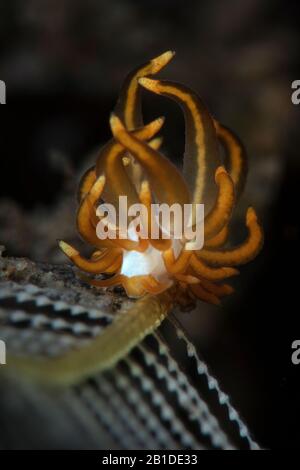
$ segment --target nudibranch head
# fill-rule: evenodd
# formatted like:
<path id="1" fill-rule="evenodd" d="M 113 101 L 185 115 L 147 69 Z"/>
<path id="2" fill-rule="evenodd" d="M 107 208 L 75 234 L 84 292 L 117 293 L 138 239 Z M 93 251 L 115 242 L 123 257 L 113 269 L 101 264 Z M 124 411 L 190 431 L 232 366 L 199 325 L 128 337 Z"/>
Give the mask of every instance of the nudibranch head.
<path id="1" fill-rule="evenodd" d="M 95 251 L 90 259 L 85 258 L 74 248 L 61 240 L 60 247 L 79 269 L 93 275 L 105 274 L 105 278 L 99 279 L 83 278 L 91 285 L 98 287 L 122 285 L 129 297 L 140 297 L 147 293 L 155 295 L 170 289 L 175 300 L 182 305 L 192 305 L 196 299 L 219 305 L 221 297 L 230 294 L 234 289 L 223 280 L 238 274 L 236 267 L 253 259 L 260 250 L 263 240 L 263 232 L 253 208 L 249 208 L 246 215 L 248 238 L 236 248 L 227 248 L 228 230 L 233 210 L 244 185 L 247 166 L 244 147 L 234 133 L 213 119 L 206 107 L 194 92 L 180 84 L 150 78 L 161 70 L 174 56 L 174 52 L 168 51 L 136 69 L 128 75 L 122 88 L 116 109 L 109 120 L 113 138 L 100 150 L 96 165 L 87 171 L 81 181 L 79 189 L 79 207 L 77 215 L 77 228 L 84 240 L 94 247 Z M 141 87 L 179 102 L 185 116 L 186 130 L 186 144 L 182 174 L 159 150 L 162 140 L 157 135 L 165 121 L 161 117 L 144 127 L 141 112 L 140 93 Z M 193 206 L 191 222 L 195 227 L 194 210 L 197 204 L 205 204 L 205 212 L 203 228 L 204 243 L 201 248 L 189 249 L 186 238 L 174 237 L 173 225 L 167 238 L 163 226 L 157 225 L 155 238 L 152 231 L 156 220 L 151 211 L 153 203 L 182 208 L 189 204 Z M 120 196 L 126 196 L 129 205 L 139 205 L 146 209 L 135 224 L 131 213 L 128 226 L 121 228 L 120 213 L 116 225 L 106 225 L 114 236 L 99 237 L 99 224 L 104 228 L 105 215 L 96 209 L 102 201 L 120 210 Z M 221 143 L 227 158 L 222 163 Z"/>

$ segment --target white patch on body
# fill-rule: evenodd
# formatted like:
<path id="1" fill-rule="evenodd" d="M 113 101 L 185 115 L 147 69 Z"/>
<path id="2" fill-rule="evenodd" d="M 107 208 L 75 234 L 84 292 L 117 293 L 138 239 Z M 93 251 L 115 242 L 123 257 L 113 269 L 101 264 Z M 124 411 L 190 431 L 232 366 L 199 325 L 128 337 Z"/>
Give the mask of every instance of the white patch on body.
<path id="1" fill-rule="evenodd" d="M 142 252 L 124 250 L 123 255 L 123 261 L 121 270 L 121 274 L 130 277 L 141 275 L 151 275 L 158 281 L 164 282 L 172 279 L 166 269 L 162 255 L 162 252 L 150 245 L 146 251 Z M 172 243 L 175 259 L 178 257 L 182 249 L 182 245 L 180 240 L 172 240 Z M 131 233 L 127 236 L 132 240 L 137 241 L 136 233 Z"/>

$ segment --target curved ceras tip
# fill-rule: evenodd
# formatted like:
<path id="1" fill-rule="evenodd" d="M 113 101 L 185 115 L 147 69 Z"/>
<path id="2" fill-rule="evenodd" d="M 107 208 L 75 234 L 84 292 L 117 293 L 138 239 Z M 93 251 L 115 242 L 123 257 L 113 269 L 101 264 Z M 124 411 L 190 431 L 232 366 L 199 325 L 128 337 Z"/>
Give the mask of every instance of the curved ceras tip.
<path id="1" fill-rule="evenodd" d="M 64 254 L 69 258 L 79 255 L 79 252 L 69 244 L 62 240 L 58 240 L 58 243 L 59 247 Z"/>
<path id="2" fill-rule="evenodd" d="M 170 62 L 176 54 L 175 51 L 168 50 L 160 55 L 151 60 L 152 68 L 151 72 L 152 74 L 156 74 Z"/>
<path id="3" fill-rule="evenodd" d="M 143 120 L 141 106 L 141 97 L 140 88 L 138 83 L 138 79 L 145 76 L 151 76 L 156 74 L 166 66 L 174 56 L 174 51 L 166 51 L 166 52 L 139 66 L 127 75 L 119 94 L 119 97 L 115 109 L 115 113 L 124 121 L 125 125 L 128 130 L 133 130 L 143 125 Z"/>
<path id="4" fill-rule="evenodd" d="M 159 88 L 158 83 L 160 83 L 156 80 L 150 79 L 146 77 L 142 77 L 138 79 L 138 83 L 142 86 L 148 90 L 159 94 Z"/>

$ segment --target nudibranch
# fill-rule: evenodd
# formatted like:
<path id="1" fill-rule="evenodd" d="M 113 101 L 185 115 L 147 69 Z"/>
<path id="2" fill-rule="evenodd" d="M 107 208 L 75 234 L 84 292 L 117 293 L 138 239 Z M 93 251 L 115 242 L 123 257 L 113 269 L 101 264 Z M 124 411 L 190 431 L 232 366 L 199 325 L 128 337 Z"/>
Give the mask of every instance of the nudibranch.
<path id="1" fill-rule="evenodd" d="M 254 209 L 249 207 L 246 214 L 247 239 L 237 247 L 227 248 L 230 221 L 234 208 L 243 189 L 247 172 L 246 153 L 244 147 L 234 133 L 214 119 L 198 96 L 187 87 L 173 82 L 152 79 L 174 56 L 173 52 L 168 51 L 136 69 L 128 75 L 122 88 L 116 108 L 110 119 L 112 139 L 101 148 L 95 165 L 86 172 L 80 182 L 78 194 L 79 207 L 77 215 L 77 226 L 79 234 L 94 250 L 90 259 L 84 257 L 73 247 L 63 241 L 58 242 L 66 256 L 82 271 L 94 276 L 105 275 L 101 278 L 83 277 L 84 281 L 98 288 L 120 285 L 124 287 L 128 297 L 137 298 L 132 307 L 118 315 L 88 346 L 68 353 L 64 356 L 41 362 L 26 358 L 10 358 L 10 364 L 39 380 L 65 385 L 74 383 L 113 366 L 148 334 L 154 331 L 167 316 L 175 304 L 187 309 L 193 307 L 197 299 L 214 304 L 219 304 L 222 297 L 232 293 L 233 288 L 223 281 L 238 274 L 236 267 L 252 260 L 263 246 L 263 232 Z M 117 225 L 114 238 L 100 239 L 96 230 L 102 216 L 97 210 L 101 201 L 119 208 L 119 196 L 127 196 L 128 205 L 141 204 L 149 209 L 153 201 L 170 206 L 177 203 L 181 208 L 187 204 L 204 204 L 204 246 L 200 249 L 187 249 L 187 241 L 163 237 L 162 229 L 158 237 L 153 238 L 151 228 L 152 218 L 147 216 L 147 237 L 141 237 L 128 231 L 127 237 L 123 238 Z M 144 126 L 141 111 L 141 92 L 143 88 L 151 92 L 176 101 L 184 111 L 186 140 L 182 174 L 159 150 L 163 139 L 158 135 L 165 119 L 159 118 Z"/>
<path id="2" fill-rule="evenodd" d="M 128 296 L 138 298 L 146 294 L 157 295 L 171 289 L 173 300 L 183 306 L 193 305 L 196 299 L 219 305 L 221 297 L 232 293 L 232 287 L 222 281 L 238 274 L 236 266 L 246 263 L 255 257 L 262 246 L 263 234 L 254 209 L 250 206 L 246 215 L 246 224 L 249 232 L 247 240 L 236 248 L 224 248 L 228 237 L 228 228 L 233 210 L 244 185 L 247 167 L 244 147 L 234 133 L 214 119 L 198 96 L 187 87 L 170 81 L 162 81 L 150 78 L 161 70 L 175 55 L 169 51 L 134 70 L 125 80 L 116 108 L 110 119 L 112 138 L 100 151 L 95 166 L 87 171 L 81 181 L 79 189 L 79 208 L 77 216 L 78 231 L 85 241 L 94 247 L 95 251 L 90 259 L 83 258 L 78 251 L 64 241 L 60 241 L 60 247 L 79 269 L 93 275 L 103 274 L 111 276 L 104 279 L 83 278 L 90 284 L 99 288 L 120 285 L 124 287 Z M 116 228 L 116 239 L 98 239 L 96 228 L 98 221 L 97 206 L 101 200 L 118 207 L 120 196 L 126 196 L 129 205 L 143 203 L 149 210 L 153 201 L 172 206 L 175 202 L 182 207 L 186 204 L 204 204 L 205 209 L 204 230 L 204 247 L 199 250 L 186 250 L 186 240 L 177 241 L 163 238 L 162 233 L 158 239 L 151 239 L 151 217 L 147 222 L 149 237 L 141 238 L 128 235 L 126 239 L 120 237 Z M 186 141 L 182 173 L 159 150 L 162 140 L 157 135 L 163 124 L 163 118 L 159 118 L 147 125 L 143 124 L 141 112 L 141 87 L 176 101 L 181 107 L 185 115 Z M 224 148 L 225 158 L 223 163 L 220 145 Z"/>

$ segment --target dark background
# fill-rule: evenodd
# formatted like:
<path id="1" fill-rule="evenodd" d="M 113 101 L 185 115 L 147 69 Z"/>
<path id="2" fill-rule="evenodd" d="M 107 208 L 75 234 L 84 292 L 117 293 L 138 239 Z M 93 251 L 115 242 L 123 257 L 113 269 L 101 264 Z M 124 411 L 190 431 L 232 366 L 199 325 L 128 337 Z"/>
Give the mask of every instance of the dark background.
<path id="1" fill-rule="evenodd" d="M 241 223 L 246 207 L 251 203 L 257 209 L 266 231 L 264 248 L 257 260 L 242 269 L 240 278 L 236 281 L 237 293 L 218 310 L 202 306 L 184 319 L 205 358 L 262 446 L 270 448 L 298 448 L 300 435 L 298 423 L 300 414 L 298 377 L 300 368 L 291 364 L 291 343 L 300 337 L 298 297 L 299 211 L 299 128 L 300 108 L 291 104 L 291 82 L 299 78 L 299 36 L 300 4 L 273 0 L 180 1 L 162 1 L 44 0 L 0 0 L 0 79 L 7 83 L 7 107 L 1 111 L 0 204 L 0 243 L 6 246 L 8 255 L 26 256 L 43 261 L 62 261 L 55 244 L 56 238 L 76 239 L 73 206 L 76 180 L 88 165 L 89 156 L 110 137 L 108 117 L 116 102 L 118 90 L 124 77 L 131 69 L 168 49 L 176 50 L 177 56 L 161 75 L 193 87 L 204 100 L 213 114 L 239 134 L 248 149 L 250 171 L 246 192 L 238 210 L 233 241 L 240 240 L 244 233 Z M 162 114 L 166 115 L 164 152 L 180 165 L 184 142 L 184 128 L 181 113 L 175 105 L 144 92 L 145 121 Z"/>

